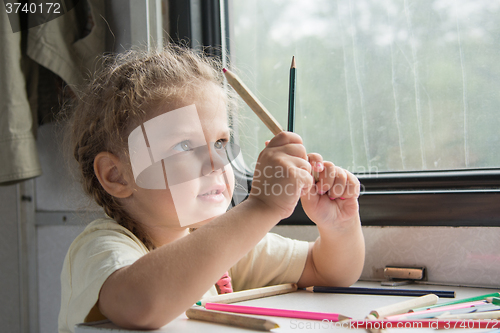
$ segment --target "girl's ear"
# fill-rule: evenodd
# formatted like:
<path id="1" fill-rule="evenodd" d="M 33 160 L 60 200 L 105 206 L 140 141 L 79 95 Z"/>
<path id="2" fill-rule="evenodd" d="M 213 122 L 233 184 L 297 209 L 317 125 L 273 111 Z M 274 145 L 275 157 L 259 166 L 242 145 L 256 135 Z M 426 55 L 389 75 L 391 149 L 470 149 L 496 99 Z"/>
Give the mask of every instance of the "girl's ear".
<path id="1" fill-rule="evenodd" d="M 94 171 L 100 183 L 106 191 L 111 195 L 118 198 L 126 198 L 133 194 L 133 190 L 131 184 L 127 180 L 127 174 L 125 166 L 116 155 L 108 152 L 101 152 L 94 158 Z"/>

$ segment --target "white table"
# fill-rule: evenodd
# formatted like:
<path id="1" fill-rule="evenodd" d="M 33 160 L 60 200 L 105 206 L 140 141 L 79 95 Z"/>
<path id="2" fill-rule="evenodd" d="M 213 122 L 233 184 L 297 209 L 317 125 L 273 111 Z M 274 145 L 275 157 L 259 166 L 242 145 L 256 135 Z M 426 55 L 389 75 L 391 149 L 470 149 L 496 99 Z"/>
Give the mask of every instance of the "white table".
<path id="1" fill-rule="evenodd" d="M 339 294 L 315 293 L 299 290 L 298 292 L 237 303 L 243 305 L 323 312 L 339 313 L 352 318 L 362 320 L 370 311 L 383 306 L 400 302 L 411 298 L 410 297 Z M 339 327 L 339 324 L 325 322 L 287 318 L 257 316 L 267 318 L 279 324 L 280 328 L 271 331 L 276 332 L 298 332 L 302 333 L 309 332 L 367 332 L 362 329 L 352 329 Z M 183 314 L 159 330 L 151 331 L 157 333 L 188 332 L 216 333 L 235 332 L 252 332 L 251 330 L 194 320 L 190 320 Z M 405 289 L 450 290 L 456 291 L 456 299 L 466 298 L 491 293 L 499 291 L 491 289 L 455 287 L 431 285 L 408 285 L 399 287 L 386 287 L 388 288 Z M 76 333 L 104 332 L 111 328 L 113 332 L 132 332 L 127 330 L 119 329 L 111 323 L 105 323 L 92 327 L 96 330 L 77 328 Z M 380 282 L 358 282 L 353 286 L 360 287 L 380 288 Z M 391 329 L 390 332 L 437 332 L 431 329 Z M 486 332 L 491 330 L 444 330 L 441 332 Z M 439 303 L 454 300 L 450 298 L 440 298 Z"/>

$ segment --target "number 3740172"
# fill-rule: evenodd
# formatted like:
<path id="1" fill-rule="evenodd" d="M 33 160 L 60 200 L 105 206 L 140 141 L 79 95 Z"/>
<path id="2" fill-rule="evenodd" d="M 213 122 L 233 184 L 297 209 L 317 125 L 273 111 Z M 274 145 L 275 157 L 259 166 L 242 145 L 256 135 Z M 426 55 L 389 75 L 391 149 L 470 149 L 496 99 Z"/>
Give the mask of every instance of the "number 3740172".
<path id="1" fill-rule="evenodd" d="M 43 14 L 49 14 L 53 13 L 57 14 L 61 14 L 61 4 L 56 2 L 57 3 L 46 2 L 48 3 L 41 3 L 35 4 L 37 3 L 19 2 L 5 2 L 5 6 L 7 14 L 16 13 L 36 14 L 34 13 Z"/>

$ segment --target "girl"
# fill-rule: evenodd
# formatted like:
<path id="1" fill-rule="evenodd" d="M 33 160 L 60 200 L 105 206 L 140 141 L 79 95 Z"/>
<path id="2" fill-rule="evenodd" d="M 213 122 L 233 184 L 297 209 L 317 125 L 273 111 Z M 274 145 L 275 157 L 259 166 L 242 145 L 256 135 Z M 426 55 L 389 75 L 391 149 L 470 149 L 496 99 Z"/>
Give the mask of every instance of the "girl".
<path id="1" fill-rule="evenodd" d="M 171 321 L 204 296 L 216 294 L 215 284 L 228 269 L 234 291 L 283 283 L 298 283 L 299 287 L 318 285 L 348 286 L 359 278 L 364 260 L 364 244 L 358 211 L 359 182 L 354 175 L 324 160 L 317 154 L 307 154 L 300 136 L 284 131 L 268 142 L 258 158 L 250 194 L 247 200 L 226 212 L 234 187 L 234 175 L 226 154 L 230 146 L 230 129 L 227 111 L 230 100 L 224 90 L 221 66 L 217 62 L 183 48 L 171 46 L 161 52 L 145 54 L 134 52 L 119 56 L 100 73 L 80 96 L 70 122 L 71 144 L 80 169 L 84 188 L 104 209 L 108 217 L 94 221 L 74 240 L 67 253 L 61 275 L 62 301 L 59 319 L 59 332 L 73 332 L 75 324 L 107 318 L 125 328 L 156 329 Z M 299 198 L 307 214 L 317 225 L 320 236 L 314 243 L 292 240 L 268 233 L 270 229 L 293 212 Z M 319 182 L 314 182 L 311 171 L 319 173 Z"/>

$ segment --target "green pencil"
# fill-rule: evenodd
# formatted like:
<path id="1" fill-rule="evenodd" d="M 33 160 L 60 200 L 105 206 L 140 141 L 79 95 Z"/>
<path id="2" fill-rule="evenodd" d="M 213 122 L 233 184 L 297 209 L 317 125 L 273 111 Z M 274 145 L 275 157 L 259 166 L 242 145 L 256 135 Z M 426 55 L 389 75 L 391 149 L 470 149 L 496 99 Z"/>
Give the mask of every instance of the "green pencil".
<path id="1" fill-rule="evenodd" d="M 495 305 L 500 305 L 500 298 L 496 297 L 489 297 L 485 300 L 488 300 L 486 301 Z"/>
<path id="2" fill-rule="evenodd" d="M 295 121 L 295 101 L 296 79 L 296 68 L 295 59 L 293 55 L 290 71 L 289 84 L 289 91 L 288 114 L 288 127 L 287 131 L 294 132 L 295 126 L 294 127 Z"/>
<path id="3" fill-rule="evenodd" d="M 425 310 L 439 307 L 444 306 L 452 305 L 461 303 L 477 301 L 484 300 L 489 297 L 500 297 L 500 293 L 496 292 L 498 293 L 494 293 L 473 297 L 447 302 L 430 306 L 422 307 L 414 309 L 412 309 L 412 312 L 422 311 Z"/>

